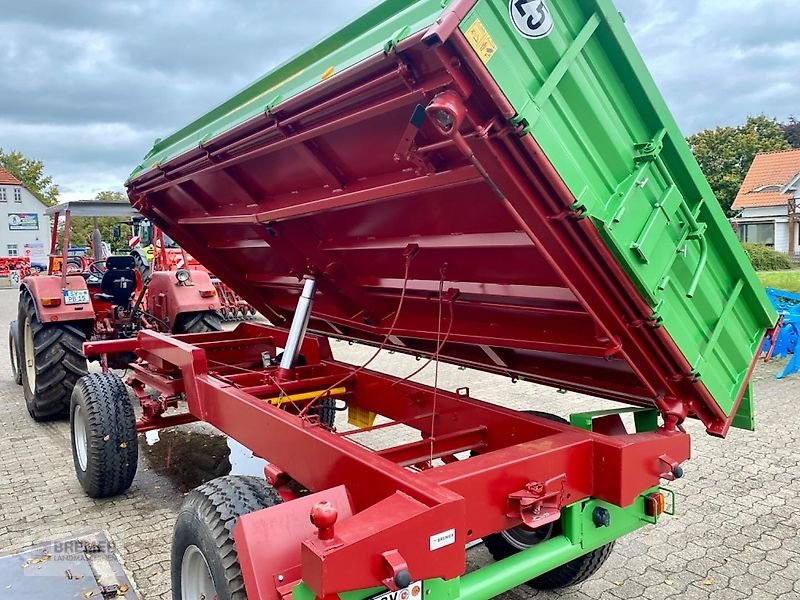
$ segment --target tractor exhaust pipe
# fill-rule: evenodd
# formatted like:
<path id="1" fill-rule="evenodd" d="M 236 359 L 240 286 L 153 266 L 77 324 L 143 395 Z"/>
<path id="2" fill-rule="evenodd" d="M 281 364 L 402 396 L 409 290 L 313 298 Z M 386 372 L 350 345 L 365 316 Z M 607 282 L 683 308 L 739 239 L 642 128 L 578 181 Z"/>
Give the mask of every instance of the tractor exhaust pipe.
<path id="1" fill-rule="evenodd" d="M 284 373 L 292 371 L 296 364 L 307 328 L 317 284 L 316 280 L 309 276 L 305 278 L 303 290 L 299 299 L 289 332 L 286 344 L 280 364 L 280 371 Z"/>

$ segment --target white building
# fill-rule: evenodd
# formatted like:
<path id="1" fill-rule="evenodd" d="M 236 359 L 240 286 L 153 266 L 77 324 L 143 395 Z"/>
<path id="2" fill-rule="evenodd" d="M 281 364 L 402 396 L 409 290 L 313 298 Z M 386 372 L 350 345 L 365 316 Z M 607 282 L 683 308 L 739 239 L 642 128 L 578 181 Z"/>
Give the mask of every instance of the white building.
<path id="1" fill-rule="evenodd" d="M 11 173 L 0 167 L 0 256 L 29 256 L 32 262 L 46 265 L 50 239 L 50 219 L 44 213 L 46 206 Z"/>
<path id="2" fill-rule="evenodd" d="M 732 206 L 738 213 L 732 221 L 737 230 L 740 240 L 748 242 L 765 244 L 783 253 L 795 255 L 800 254 L 800 214 L 796 213 L 800 199 L 800 149 L 758 154 L 757 155 Z"/>

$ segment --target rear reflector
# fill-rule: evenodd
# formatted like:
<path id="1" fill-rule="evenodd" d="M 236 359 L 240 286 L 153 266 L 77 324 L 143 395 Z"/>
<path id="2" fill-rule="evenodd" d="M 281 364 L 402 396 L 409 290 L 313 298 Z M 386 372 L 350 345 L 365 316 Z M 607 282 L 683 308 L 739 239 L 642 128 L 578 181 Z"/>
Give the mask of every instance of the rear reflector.
<path id="1" fill-rule="evenodd" d="M 53 307 L 60 306 L 62 301 L 61 297 L 53 297 L 49 298 L 42 298 L 41 302 L 44 307 Z"/>
<path id="2" fill-rule="evenodd" d="M 664 512 L 665 506 L 665 498 L 663 494 L 659 492 L 655 492 L 648 495 L 644 498 L 645 502 L 645 514 L 650 517 L 654 518 L 659 516 Z"/>
<path id="3" fill-rule="evenodd" d="M 213 289 L 209 290 L 200 290 L 199 292 L 202 298 L 208 298 L 212 297 L 216 295 L 216 291 Z"/>

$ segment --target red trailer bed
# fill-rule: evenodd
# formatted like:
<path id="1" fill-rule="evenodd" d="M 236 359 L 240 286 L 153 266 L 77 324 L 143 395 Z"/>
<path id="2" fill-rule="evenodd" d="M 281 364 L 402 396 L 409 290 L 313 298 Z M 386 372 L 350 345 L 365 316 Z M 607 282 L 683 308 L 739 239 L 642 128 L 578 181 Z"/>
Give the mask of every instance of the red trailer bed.
<path id="1" fill-rule="evenodd" d="M 271 321 L 273 326 L 243 324 L 231 332 L 171 337 L 144 331 L 135 339 L 86 345 L 87 354 L 136 352 L 129 380 L 145 411 L 138 423 L 129 415 L 110 447 L 135 448 L 135 432 L 196 420 L 208 421 L 270 462 L 269 486 L 241 480 L 216 480 L 193 492 L 178 517 L 173 547 L 173 585 L 176 599 L 246 591 L 249 598 L 380 598 L 386 588 L 405 598 L 487 599 L 524 582 L 551 588 L 580 581 L 602 565 L 617 537 L 657 520 L 665 507 L 660 482 L 680 477 L 690 450 L 684 420 L 697 416 L 711 435 L 725 436 L 732 424 L 752 427 L 748 376 L 774 314 L 666 108 L 639 63 L 619 17 L 607 0 L 564 0 L 550 13 L 544 0 L 389 1 L 184 129 L 158 142 L 128 183 L 130 202 Z M 466 389 L 447 392 L 334 361 L 327 337 L 339 337 L 618 401 L 626 408 L 561 418 L 506 410 L 474 399 Z M 334 425 L 336 407 L 361 431 L 400 425 L 417 431 L 417 440 L 372 452 Z M 111 373 L 85 380 L 77 401 L 118 408 L 128 404 Z M 465 544 L 483 537 L 497 564 L 465 575 Z M 126 454 L 124 476 L 114 473 L 103 493 L 124 491 L 133 477 L 135 458 Z M 635 430 L 623 427 L 624 412 L 634 412 Z M 524 33 L 525 27 L 542 31 L 543 42 Z M 185 401 L 188 413 L 167 412 Z"/>
<path id="2" fill-rule="evenodd" d="M 695 413 L 716 436 L 725 434 L 736 411 L 724 414 L 591 224 L 572 208 L 577 202 L 530 136 L 520 136 L 507 122 L 513 111 L 481 69 L 467 67 L 473 60 L 457 34 L 452 44 L 430 51 L 418 36 L 401 45 L 400 51 L 361 63 L 324 86 L 317 86 L 208 143 L 130 181 L 131 202 L 275 324 L 288 326 L 306 273 L 316 275 L 320 290 L 309 325 L 314 332 L 377 343 L 387 338 L 392 350 L 433 354 L 439 328 L 448 335 L 438 354 L 444 360 L 641 406 L 655 406 L 678 422 Z M 444 88 L 463 94 L 465 141 L 444 137 L 421 110 Z M 402 291 L 406 289 L 405 304 L 390 332 Z M 445 313 L 439 323 L 439 288 Z"/>

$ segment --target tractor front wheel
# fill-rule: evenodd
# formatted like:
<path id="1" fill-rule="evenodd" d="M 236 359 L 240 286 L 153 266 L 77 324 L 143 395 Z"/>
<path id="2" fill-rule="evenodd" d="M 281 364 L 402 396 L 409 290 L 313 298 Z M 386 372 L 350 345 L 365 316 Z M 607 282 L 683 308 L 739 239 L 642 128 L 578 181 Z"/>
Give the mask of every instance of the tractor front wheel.
<path id="1" fill-rule="evenodd" d="M 81 322 L 61 322 L 41 323 L 37 316 L 34 300 L 28 292 L 23 292 L 20 298 L 18 321 L 19 361 L 24 395 L 28 411 L 35 420 L 40 421 L 66 417 L 69 412 L 71 394 L 76 382 L 88 372 L 86 360 L 82 353 L 82 346 L 87 337 Z"/>
<path id="2" fill-rule="evenodd" d="M 179 314 L 176 318 L 172 331 L 173 334 L 190 334 L 222 331 L 222 318 L 218 311 L 205 311 Z"/>
<path id="3" fill-rule="evenodd" d="M 91 498 L 103 498 L 120 494 L 130 487 L 137 469 L 138 449 L 134 411 L 124 383 L 115 373 L 93 373 L 80 379 L 74 389 L 72 396 L 70 418 L 73 461 L 77 478 L 85 491 Z"/>
<path id="4" fill-rule="evenodd" d="M 19 340 L 19 330 L 17 321 L 11 321 L 9 328 L 9 344 L 10 360 L 12 372 L 12 377 L 17 385 L 22 385 L 22 376 L 20 359 Z"/>
<path id="5" fill-rule="evenodd" d="M 212 480 L 191 492 L 185 501 L 176 520 L 171 551 L 171 571 L 173 600 L 196 600 L 200 598 L 224 600 L 245 600 L 247 596 L 237 552 L 233 538 L 233 529 L 239 517 L 263 508 L 274 506 L 282 502 L 280 495 L 262 479 L 250 476 L 227 476 Z"/>

